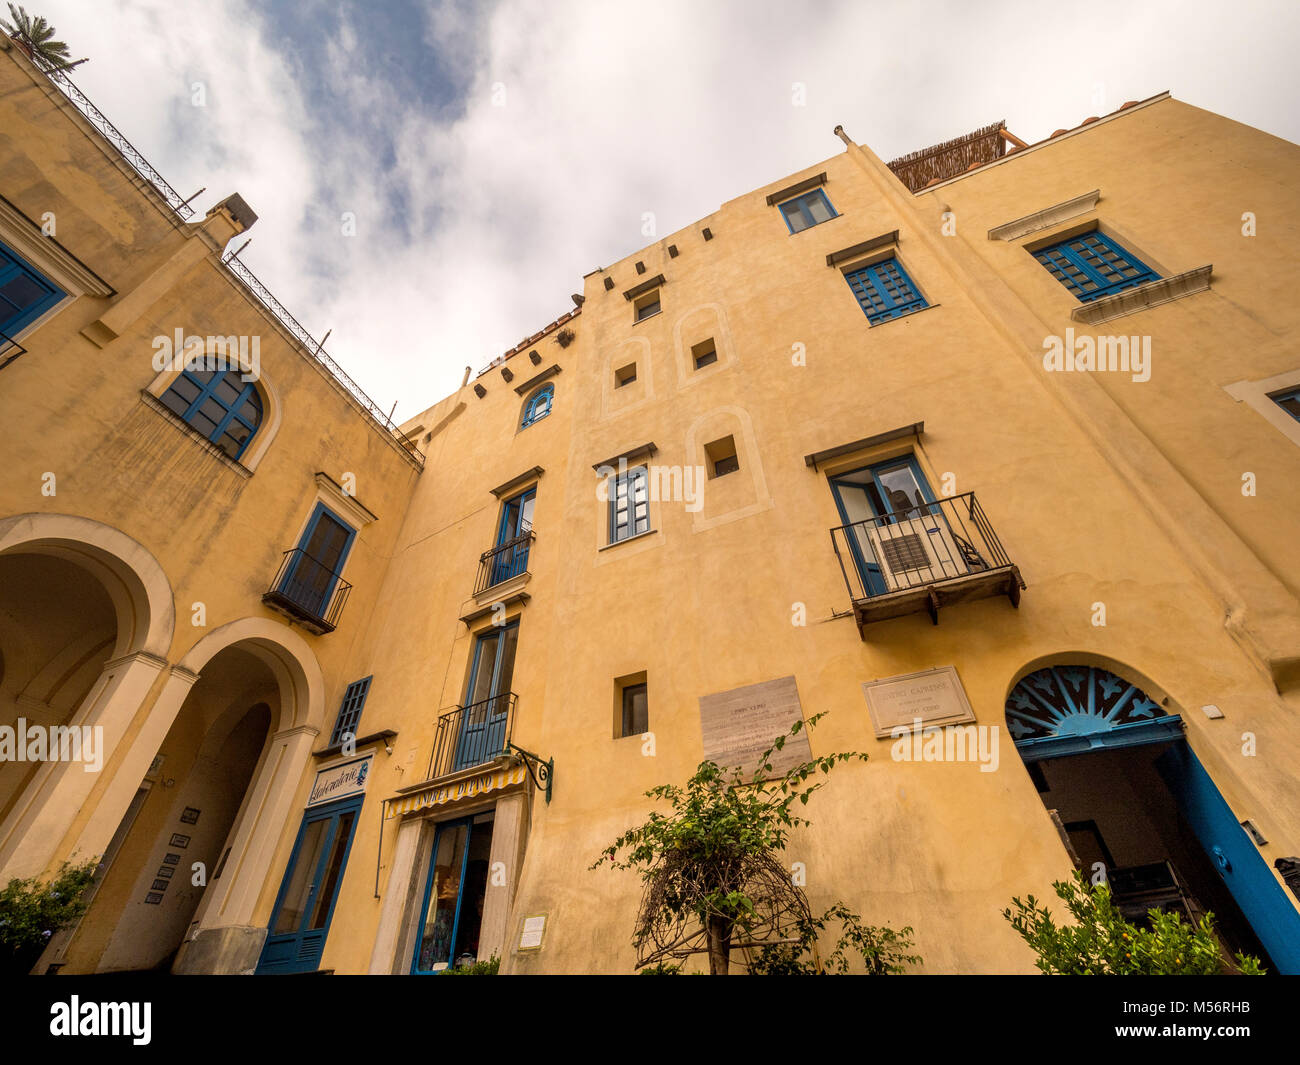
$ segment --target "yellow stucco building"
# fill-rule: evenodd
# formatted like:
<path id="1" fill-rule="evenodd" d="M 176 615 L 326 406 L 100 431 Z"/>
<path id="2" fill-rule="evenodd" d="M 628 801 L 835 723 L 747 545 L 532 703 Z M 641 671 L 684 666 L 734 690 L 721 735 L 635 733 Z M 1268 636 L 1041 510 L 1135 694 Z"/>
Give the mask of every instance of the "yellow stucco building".
<path id="1" fill-rule="evenodd" d="M 809 737 L 811 752 L 864 751 L 871 759 L 837 768 L 786 855 L 816 908 L 841 899 L 870 922 L 912 926 L 925 972 L 1032 972 L 1034 958 L 999 914 L 1014 894 L 1043 896 L 1075 866 L 1105 872 L 1124 905 L 1216 912 L 1226 946 L 1259 952 L 1273 970 L 1299 972 L 1300 760 L 1300 310 L 1292 298 L 1300 147 L 1160 94 L 1028 146 L 998 126 L 889 165 L 837 128 L 844 149 L 586 277 L 575 307 L 406 424 L 394 427 L 231 253 L 257 216 L 234 194 L 198 218 L 89 105 L 0 39 L 0 753 L 0 877 L 49 875 L 65 860 L 103 857 L 87 916 L 51 941 L 33 971 L 415 973 L 497 955 L 504 973 L 632 972 L 636 876 L 589 868 L 604 846 L 650 811 L 646 788 L 686 779 L 703 757 L 739 762 L 801 715 L 830 712 Z M 41 758 L 34 736 L 82 742 L 79 757 Z"/>

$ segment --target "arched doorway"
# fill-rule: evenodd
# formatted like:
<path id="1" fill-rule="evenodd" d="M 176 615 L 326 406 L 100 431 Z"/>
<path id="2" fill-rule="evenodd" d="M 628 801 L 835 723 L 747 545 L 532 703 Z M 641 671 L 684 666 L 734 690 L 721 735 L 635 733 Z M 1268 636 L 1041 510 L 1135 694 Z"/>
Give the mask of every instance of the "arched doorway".
<path id="1" fill-rule="evenodd" d="M 60 758 L 32 757 L 41 751 L 27 743 L 22 759 L 6 754 L 0 766 L 0 879 L 41 875 L 63 858 L 102 854 L 112 828 L 101 834 L 84 824 L 84 814 L 100 805 L 103 797 L 91 800 L 107 763 L 166 660 L 175 620 L 171 588 L 159 564 L 143 546 L 107 524 L 71 515 L 26 514 L 0 520 L 0 658 L 4 663 L 0 684 L 0 724 L 12 746 L 34 734 L 62 744 Z M 93 742 L 93 748 L 65 758 L 73 737 Z M 68 834 L 79 821 L 83 825 L 76 837 Z"/>
<path id="2" fill-rule="evenodd" d="M 288 627 L 263 619 L 242 619 L 211 632 L 174 668 L 150 715 L 155 740 L 143 732 L 126 759 L 148 767 L 111 842 L 96 896 L 75 933 L 45 952 L 37 971 L 87 972 L 140 971 L 172 968 L 203 930 L 205 916 L 215 925 L 218 939 L 265 931 L 245 926 L 260 888 L 317 730 L 321 676 L 309 648 Z M 227 945 L 218 950 L 203 949 L 189 971 L 244 971 L 251 963 Z"/>
<path id="3" fill-rule="evenodd" d="M 1127 919 L 1141 924 L 1150 908 L 1176 911 L 1192 921 L 1212 911 L 1225 949 L 1257 954 L 1272 972 L 1300 972 L 1300 917 L 1185 739 L 1181 718 L 1169 713 L 1138 684 L 1098 665 L 1068 662 L 1035 669 L 1016 682 L 1005 703 L 1008 730 L 1075 864 L 1093 879 L 1104 876 Z"/>

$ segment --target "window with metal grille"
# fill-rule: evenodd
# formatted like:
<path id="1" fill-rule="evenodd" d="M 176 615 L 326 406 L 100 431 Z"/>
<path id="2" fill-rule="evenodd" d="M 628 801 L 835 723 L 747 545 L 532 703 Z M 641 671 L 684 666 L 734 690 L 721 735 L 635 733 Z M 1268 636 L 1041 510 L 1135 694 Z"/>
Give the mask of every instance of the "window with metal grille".
<path id="1" fill-rule="evenodd" d="M 846 274 L 846 280 L 870 322 L 875 324 L 925 308 L 928 304 L 897 259 L 892 258 Z"/>
<path id="2" fill-rule="evenodd" d="M 184 369 L 161 398 L 161 402 L 233 459 L 237 459 L 246 449 L 262 420 L 262 400 L 253 381 L 244 381 L 239 370 Z"/>
<path id="3" fill-rule="evenodd" d="M 349 684 L 344 695 L 330 741 L 331 746 L 344 743 L 344 737 L 350 735 L 355 740 L 362 711 L 372 679 L 372 675 Z"/>
<path id="4" fill-rule="evenodd" d="M 781 203 L 778 206 L 792 235 L 838 216 L 823 190 L 817 189 Z"/>
<path id="5" fill-rule="evenodd" d="M 646 467 L 639 466 L 614 475 L 610 496 L 609 543 L 615 543 L 648 531 L 650 526 L 648 490 L 648 471 Z"/>
<path id="6" fill-rule="evenodd" d="M 1273 394 L 1270 398 L 1287 413 L 1293 418 L 1300 422 L 1300 388 L 1295 388 L 1284 392 Z"/>
<path id="7" fill-rule="evenodd" d="M 1082 302 L 1087 302 L 1131 288 L 1148 281 L 1158 280 L 1160 275 L 1100 231 L 1092 231 L 1033 252 L 1035 258 Z"/>

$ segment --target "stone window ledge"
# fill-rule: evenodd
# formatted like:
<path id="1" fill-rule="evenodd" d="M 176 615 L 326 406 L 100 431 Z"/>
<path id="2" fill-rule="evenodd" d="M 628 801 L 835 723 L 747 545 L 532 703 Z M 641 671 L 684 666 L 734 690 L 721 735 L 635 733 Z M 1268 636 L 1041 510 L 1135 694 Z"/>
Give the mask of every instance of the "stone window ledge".
<path id="1" fill-rule="evenodd" d="M 1072 320 L 1089 325 L 1095 325 L 1210 289 L 1211 264 L 1166 278 L 1158 279 L 1078 307 L 1071 314 Z"/>

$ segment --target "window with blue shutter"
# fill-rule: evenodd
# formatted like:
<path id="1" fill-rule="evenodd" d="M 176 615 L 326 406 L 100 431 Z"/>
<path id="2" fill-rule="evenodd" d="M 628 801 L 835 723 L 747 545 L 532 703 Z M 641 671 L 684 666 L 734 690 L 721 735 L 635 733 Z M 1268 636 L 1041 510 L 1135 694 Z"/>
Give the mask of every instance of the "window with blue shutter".
<path id="1" fill-rule="evenodd" d="M 344 695 L 330 741 L 330 747 L 343 743 L 345 735 L 350 735 L 354 740 L 358 735 L 358 726 L 373 676 L 368 676 L 349 685 Z"/>
<path id="2" fill-rule="evenodd" d="M 66 295 L 64 291 L 29 265 L 8 246 L 0 243 L 0 333 L 11 338 L 54 306 Z"/>
<path id="3" fill-rule="evenodd" d="M 815 190 L 793 198 L 778 205 L 790 232 L 794 234 L 838 216 L 823 189 Z"/>
<path id="4" fill-rule="evenodd" d="M 640 466 L 615 474 L 611 486 L 609 506 L 609 543 L 615 543 L 650 530 L 648 480 L 648 469 L 644 466 Z"/>
<path id="5" fill-rule="evenodd" d="M 237 459 L 246 449 L 262 420 L 263 407 L 261 398 L 253 381 L 244 381 L 239 370 L 184 369 L 160 398 L 162 403 L 205 437 L 219 447 L 232 459 Z"/>
<path id="6" fill-rule="evenodd" d="M 927 307 L 927 303 L 897 259 L 892 258 L 846 274 L 846 280 L 870 322 L 875 324 Z"/>
<path id="7" fill-rule="evenodd" d="M 1082 302 L 1088 302 L 1159 278 L 1159 274 L 1147 266 L 1109 237 L 1098 231 L 1092 231 L 1033 252 L 1035 258 Z"/>

